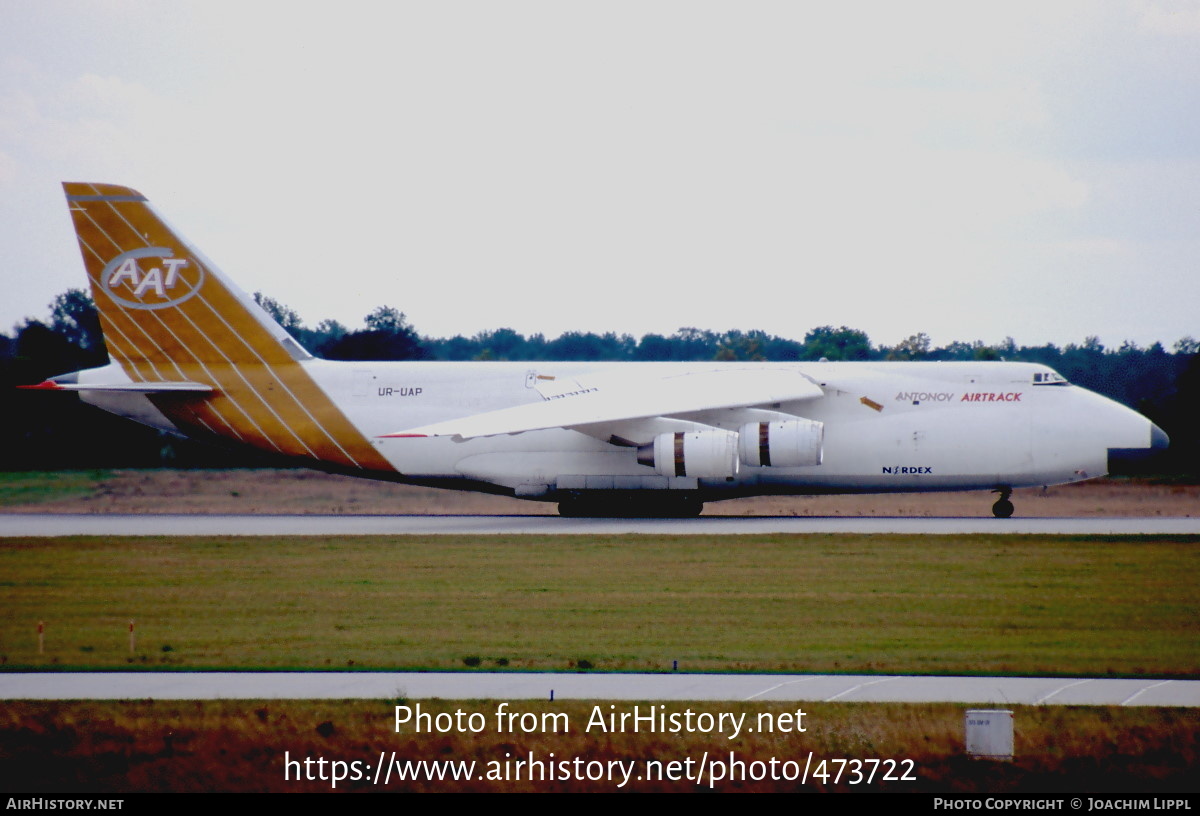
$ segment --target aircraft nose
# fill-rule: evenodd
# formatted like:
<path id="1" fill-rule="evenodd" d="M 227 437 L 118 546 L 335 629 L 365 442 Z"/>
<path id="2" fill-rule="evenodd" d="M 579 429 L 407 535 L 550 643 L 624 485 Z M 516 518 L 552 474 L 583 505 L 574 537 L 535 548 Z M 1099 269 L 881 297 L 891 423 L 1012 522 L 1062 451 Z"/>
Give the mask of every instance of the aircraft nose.
<path id="1" fill-rule="evenodd" d="M 1170 443 L 1169 437 L 1160 427 L 1151 422 L 1151 449 L 1154 451 L 1164 451 L 1169 447 Z"/>
<path id="2" fill-rule="evenodd" d="M 1170 442 L 1168 435 L 1156 424 L 1146 420 L 1149 430 L 1148 447 L 1126 448 L 1108 448 L 1108 471 L 1110 475 L 1138 475 L 1154 473 L 1163 469 Z"/>

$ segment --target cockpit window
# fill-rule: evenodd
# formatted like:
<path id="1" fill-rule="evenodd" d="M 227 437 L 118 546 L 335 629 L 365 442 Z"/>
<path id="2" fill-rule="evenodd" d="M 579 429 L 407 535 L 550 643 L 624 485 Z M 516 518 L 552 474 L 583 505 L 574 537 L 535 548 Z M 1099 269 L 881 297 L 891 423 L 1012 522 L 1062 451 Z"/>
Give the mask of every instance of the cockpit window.
<path id="1" fill-rule="evenodd" d="M 1068 380 L 1058 373 L 1052 370 L 1037 372 L 1033 374 L 1032 385 L 1048 385 L 1063 386 L 1069 384 Z"/>

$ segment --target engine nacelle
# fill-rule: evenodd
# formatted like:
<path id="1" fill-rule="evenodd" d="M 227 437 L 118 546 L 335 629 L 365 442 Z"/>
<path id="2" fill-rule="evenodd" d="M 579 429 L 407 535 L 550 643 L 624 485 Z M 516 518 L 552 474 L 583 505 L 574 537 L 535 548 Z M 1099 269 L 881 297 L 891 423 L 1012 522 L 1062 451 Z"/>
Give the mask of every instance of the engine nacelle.
<path id="1" fill-rule="evenodd" d="M 750 423 L 740 427 L 738 437 L 738 450 L 741 463 L 752 466 L 771 467 L 794 467 L 820 465 L 823 458 L 823 423 L 809 420 L 798 420 Z"/>
<path id="2" fill-rule="evenodd" d="M 736 433 L 720 430 L 711 431 L 664 433 L 655 437 L 653 444 L 639 448 L 638 460 L 641 464 L 652 466 L 658 474 L 670 477 L 731 478 L 737 475 L 739 469 Z"/>

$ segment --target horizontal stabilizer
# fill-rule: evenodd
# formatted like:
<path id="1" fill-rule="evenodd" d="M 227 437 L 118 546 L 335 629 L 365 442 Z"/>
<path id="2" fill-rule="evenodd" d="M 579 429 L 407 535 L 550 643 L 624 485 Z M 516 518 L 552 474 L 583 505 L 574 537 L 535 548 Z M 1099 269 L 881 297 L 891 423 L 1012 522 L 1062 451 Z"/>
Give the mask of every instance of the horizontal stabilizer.
<path id="1" fill-rule="evenodd" d="M 33 390 L 145 393 L 149 394 L 160 393 L 211 393 L 215 390 L 210 386 L 201 383 L 180 381 L 168 382 L 150 382 L 99 384 L 62 383 L 52 380 L 46 380 L 39 384 L 18 386 L 17 388 Z"/>
<path id="2" fill-rule="evenodd" d="M 541 401 L 388 434 L 383 437 L 412 437 L 447 436 L 464 439 L 555 428 L 569 428 L 597 423 L 665 416 L 715 409 L 767 405 L 822 397 L 822 388 L 794 370 L 755 367 L 743 369 L 718 369 L 653 377 L 621 375 L 571 379 L 569 389 L 543 395 Z"/>

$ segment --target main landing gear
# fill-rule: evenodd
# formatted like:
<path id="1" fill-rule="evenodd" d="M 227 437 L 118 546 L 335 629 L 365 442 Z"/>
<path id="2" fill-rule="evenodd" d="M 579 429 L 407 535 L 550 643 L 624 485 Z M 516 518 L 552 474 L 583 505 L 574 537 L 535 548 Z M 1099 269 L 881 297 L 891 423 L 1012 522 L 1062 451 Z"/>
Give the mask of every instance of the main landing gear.
<path id="1" fill-rule="evenodd" d="M 670 495 L 675 491 L 642 491 L 636 494 L 604 493 L 578 495 L 565 497 L 558 503 L 559 515 L 565 517 L 647 518 L 690 518 L 699 516 L 703 508 L 703 501 L 688 494 Z"/>
<path id="2" fill-rule="evenodd" d="M 1012 516 L 1015 509 L 1013 504 L 1010 500 L 1012 491 L 1011 488 L 999 488 L 995 491 L 1001 495 L 992 507 L 993 515 L 997 518 L 1008 518 Z"/>

